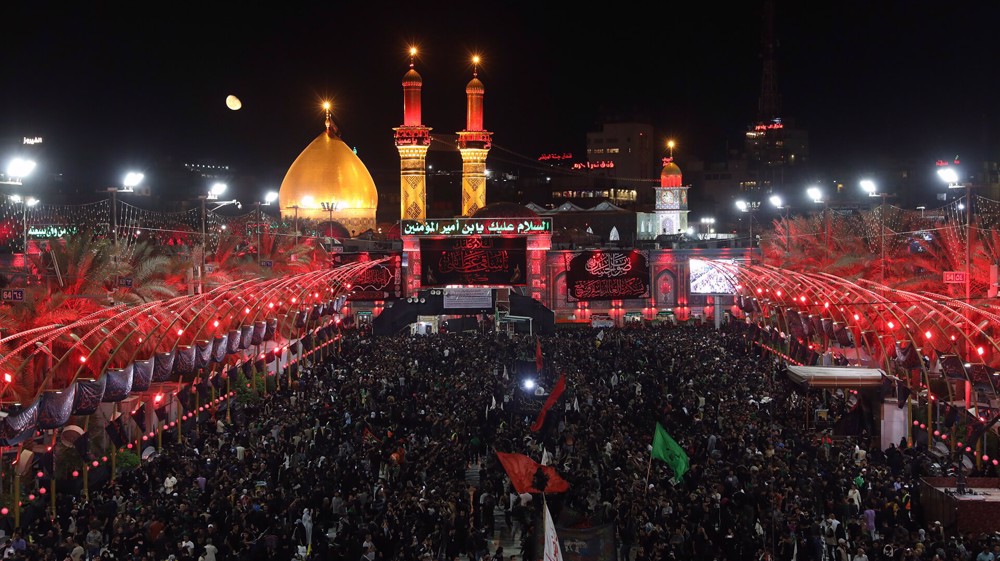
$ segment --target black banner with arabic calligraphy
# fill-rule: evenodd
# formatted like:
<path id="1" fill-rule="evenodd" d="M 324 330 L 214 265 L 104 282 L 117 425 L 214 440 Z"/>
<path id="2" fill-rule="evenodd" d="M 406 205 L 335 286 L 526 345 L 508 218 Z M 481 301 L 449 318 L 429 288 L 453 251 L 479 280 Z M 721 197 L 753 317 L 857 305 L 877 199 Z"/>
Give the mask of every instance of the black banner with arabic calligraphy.
<path id="1" fill-rule="evenodd" d="M 607 251 L 597 250 L 582 252 L 571 260 L 566 276 L 568 289 L 567 293 L 570 300 L 603 300 L 641 298 L 650 296 L 650 276 L 646 256 L 638 251 Z"/>
<path id="2" fill-rule="evenodd" d="M 420 239 L 421 269 L 421 285 L 426 286 L 463 285 L 510 285 L 521 286 L 526 284 L 527 242 L 525 237 L 512 238 L 467 236 L 442 239 Z"/>
<path id="3" fill-rule="evenodd" d="M 360 274 L 352 277 L 352 289 L 348 296 L 348 301 L 380 301 L 401 298 L 403 293 L 401 259 L 400 254 L 391 254 L 392 259 L 371 267 Z M 391 255 L 389 253 L 349 253 L 334 255 L 335 266 L 348 263 L 374 261 Z"/>

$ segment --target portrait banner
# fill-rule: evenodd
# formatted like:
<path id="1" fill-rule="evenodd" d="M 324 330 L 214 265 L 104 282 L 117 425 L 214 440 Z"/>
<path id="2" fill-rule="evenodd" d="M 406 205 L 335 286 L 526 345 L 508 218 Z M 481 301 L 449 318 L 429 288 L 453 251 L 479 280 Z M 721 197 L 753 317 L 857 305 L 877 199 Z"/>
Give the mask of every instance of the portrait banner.
<path id="1" fill-rule="evenodd" d="M 558 538 L 563 561 L 604 561 L 617 559 L 616 550 L 615 529 L 613 524 L 607 524 L 586 528 L 567 527 L 557 523 L 554 528 Z M 535 534 L 536 538 L 536 551 L 542 551 L 544 547 L 544 528 L 538 528 Z"/>

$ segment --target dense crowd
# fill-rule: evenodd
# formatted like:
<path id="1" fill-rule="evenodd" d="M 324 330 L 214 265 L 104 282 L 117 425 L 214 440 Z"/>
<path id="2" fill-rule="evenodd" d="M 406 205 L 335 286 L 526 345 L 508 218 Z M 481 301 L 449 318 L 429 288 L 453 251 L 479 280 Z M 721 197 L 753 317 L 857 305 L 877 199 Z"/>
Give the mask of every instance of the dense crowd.
<path id="1" fill-rule="evenodd" d="M 220 415 L 186 434 L 180 444 L 166 438 L 161 452 L 84 499 L 62 496 L 57 514 L 24 515 L 20 529 L 3 517 L 4 559 L 98 559 L 214 561 L 300 558 L 353 561 L 531 561 L 541 556 L 537 542 L 542 496 L 515 492 L 495 452 L 516 452 L 550 464 L 570 483 L 569 491 L 544 497 L 554 517 L 592 525 L 612 525 L 621 561 L 777 559 L 781 561 L 952 560 L 1000 561 L 1000 543 L 989 536 L 964 536 L 925 520 L 916 489 L 921 463 L 906 442 L 884 449 L 866 434 L 834 438 L 807 425 L 810 403 L 785 377 L 782 361 L 735 334 L 706 327 L 669 326 L 657 328 L 561 331 L 539 339 L 545 358 L 537 382 L 550 390 L 558 374 L 566 375 L 566 388 L 537 433 L 529 430 L 546 398 L 524 389 L 524 377 L 534 377 L 536 337 L 523 335 L 452 334 L 374 338 L 360 331 L 346 331 L 330 359 L 302 370 L 296 384 L 234 409 L 231 424 Z M 691 468 L 679 479 L 664 462 L 650 460 L 651 438 L 658 421 L 686 451 Z M 522 545 L 518 551 L 496 552 L 491 542 L 500 518 Z M 828 395 L 831 412 L 847 412 L 842 393 Z M 475 485 L 466 478 L 470 467 L 479 469 Z"/>

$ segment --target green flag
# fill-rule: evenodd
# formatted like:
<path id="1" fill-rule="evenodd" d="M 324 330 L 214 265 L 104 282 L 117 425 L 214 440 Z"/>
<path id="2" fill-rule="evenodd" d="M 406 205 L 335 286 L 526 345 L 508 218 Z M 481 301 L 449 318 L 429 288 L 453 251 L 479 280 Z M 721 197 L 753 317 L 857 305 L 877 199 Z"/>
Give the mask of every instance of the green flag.
<path id="1" fill-rule="evenodd" d="M 690 463 L 687 455 L 677 442 L 668 434 L 659 422 L 657 422 L 653 439 L 652 452 L 652 457 L 663 461 L 673 470 L 675 479 L 680 480 L 684 474 L 689 468 Z"/>

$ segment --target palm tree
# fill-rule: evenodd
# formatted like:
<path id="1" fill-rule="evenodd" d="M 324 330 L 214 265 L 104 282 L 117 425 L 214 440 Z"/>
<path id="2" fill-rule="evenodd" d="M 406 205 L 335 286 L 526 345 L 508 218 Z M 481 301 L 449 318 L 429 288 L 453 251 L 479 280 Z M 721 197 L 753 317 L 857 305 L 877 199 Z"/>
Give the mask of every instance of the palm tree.
<path id="1" fill-rule="evenodd" d="M 118 275 L 132 279 L 131 288 L 115 287 L 115 301 L 132 305 L 171 298 L 180 294 L 183 287 L 182 276 L 177 273 L 175 265 L 179 260 L 173 258 L 163 248 L 144 241 L 136 243 L 127 260 L 119 262 Z"/>

